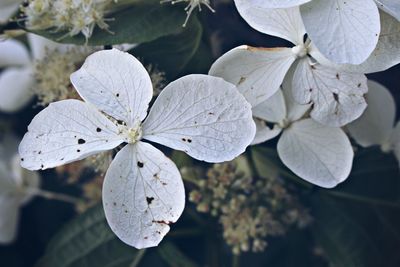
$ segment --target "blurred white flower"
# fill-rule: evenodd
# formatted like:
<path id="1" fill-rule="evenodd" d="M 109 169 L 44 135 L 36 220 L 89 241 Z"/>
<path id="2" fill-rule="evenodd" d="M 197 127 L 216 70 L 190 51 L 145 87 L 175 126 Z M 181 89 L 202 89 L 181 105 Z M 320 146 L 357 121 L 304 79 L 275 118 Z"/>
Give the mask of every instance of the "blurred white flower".
<path id="1" fill-rule="evenodd" d="M 7 244 L 15 240 L 19 221 L 20 207 L 31 200 L 40 184 L 40 180 L 38 174 L 35 172 L 27 171 L 20 166 L 20 160 L 17 153 L 18 141 L 12 136 L 7 135 L 2 137 L 1 136 L 0 145 L 0 243 Z"/>
<path id="2" fill-rule="evenodd" d="M 310 40 L 304 41 L 305 30 L 301 20 L 299 8 L 295 8 L 263 10 L 261 14 L 265 31 L 294 43 L 293 48 L 257 48 L 246 46 L 241 46 L 233 49 L 222 56 L 214 63 L 209 72 L 210 75 L 221 77 L 237 86 L 239 90 L 254 107 L 276 93 L 285 78 L 293 79 L 292 96 L 299 104 L 312 104 L 310 116 L 318 122 L 328 126 L 340 127 L 358 118 L 366 108 L 364 96 L 368 92 L 366 75 L 337 70 L 331 67 L 320 64 L 308 56 L 313 45 Z M 295 70 L 293 76 L 285 76 L 292 65 Z"/>
<path id="3" fill-rule="evenodd" d="M 20 4 L 24 1 L 22 0 L 0 0 L 0 24 L 6 23 L 13 14 L 16 13 L 19 8 Z"/>
<path id="4" fill-rule="evenodd" d="M 8 39 L 0 43 L 0 66 L 3 70 L 0 74 L 0 111 L 5 112 L 16 112 L 27 104 L 31 99 L 33 95 L 32 87 L 35 83 L 34 78 L 34 62 L 45 57 L 46 52 L 54 49 L 59 46 L 58 44 L 33 34 L 29 34 L 28 36 L 30 51 L 20 42 L 16 40 Z"/>
<path id="5" fill-rule="evenodd" d="M 371 54 L 376 47 L 381 30 L 380 17 L 378 7 L 400 20 L 400 2 L 396 0 L 358 0 L 336 1 L 309 0 L 235 0 L 236 5 L 241 16 L 255 29 L 264 33 L 270 34 L 270 30 L 268 26 L 268 20 L 262 16 L 266 13 L 270 13 L 271 9 L 295 8 L 299 8 L 301 13 L 301 19 L 304 23 L 307 32 L 310 38 L 325 57 L 336 63 L 359 64 L 363 63 Z"/>
<path id="6" fill-rule="evenodd" d="M 370 92 L 367 96 L 368 107 L 361 117 L 347 126 L 348 131 L 358 144 L 364 147 L 368 147 L 376 145 L 380 146 L 383 152 L 394 152 L 400 163 L 400 121 L 395 126 L 396 114 L 396 108 L 395 101 L 389 90 L 378 83 L 373 81 L 369 81 Z"/>
<path id="7" fill-rule="evenodd" d="M 261 103 L 253 108 L 253 115 L 256 119 L 257 125 L 257 130 L 255 139 L 252 144 L 257 144 L 271 139 L 282 133 L 279 139 L 277 147 L 278 153 L 280 158 L 285 165 L 297 175 L 307 181 L 322 187 L 331 188 L 342 182 L 349 176 L 352 166 L 354 153 L 350 141 L 342 129 L 333 127 L 328 127 L 320 124 L 309 118 L 307 112 L 310 108 L 310 105 L 299 105 L 293 100 L 291 92 L 291 79 L 287 79 L 287 81 L 282 85 L 283 89 L 276 92 L 271 98 L 266 101 Z M 270 128 L 267 124 L 273 124 Z"/>

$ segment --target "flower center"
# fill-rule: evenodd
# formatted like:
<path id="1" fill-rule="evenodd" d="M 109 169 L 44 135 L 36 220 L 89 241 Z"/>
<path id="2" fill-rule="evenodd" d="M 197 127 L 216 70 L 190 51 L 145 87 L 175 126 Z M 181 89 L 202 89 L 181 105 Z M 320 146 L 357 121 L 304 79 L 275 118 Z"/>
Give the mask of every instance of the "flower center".
<path id="1" fill-rule="evenodd" d="M 291 122 L 286 118 L 284 119 L 278 123 L 278 127 L 282 129 L 288 128 L 290 126 Z"/>
<path id="2" fill-rule="evenodd" d="M 308 54 L 308 50 L 305 46 L 304 44 L 299 44 L 301 45 L 294 46 L 292 49 L 293 54 L 295 54 L 297 58 L 301 58 L 306 56 Z"/>
<path id="3" fill-rule="evenodd" d="M 138 123 L 131 127 L 126 127 L 128 126 L 122 125 L 120 127 L 120 133 L 124 138 L 126 143 L 127 142 L 129 144 L 133 144 L 140 140 L 142 137 L 142 129 L 140 123 Z"/>

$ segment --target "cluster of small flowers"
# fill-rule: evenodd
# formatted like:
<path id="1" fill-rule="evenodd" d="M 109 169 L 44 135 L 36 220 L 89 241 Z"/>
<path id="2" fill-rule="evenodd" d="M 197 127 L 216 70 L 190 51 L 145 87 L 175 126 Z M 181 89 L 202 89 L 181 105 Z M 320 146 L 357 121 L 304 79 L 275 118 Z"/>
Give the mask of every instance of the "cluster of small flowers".
<path id="1" fill-rule="evenodd" d="M 44 106 L 56 101 L 71 98 L 79 98 L 76 92 L 72 87 L 69 77 L 72 72 L 79 68 L 83 61 L 90 53 L 94 52 L 93 49 L 84 49 L 71 47 L 64 52 L 60 52 L 58 49 L 50 51 L 46 49 L 46 56 L 42 59 L 34 62 L 34 75 L 36 83 L 33 89 L 38 98 L 38 104 Z"/>
<path id="2" fill-rule="evenodd" d="M 57 31 L 68 31 L 68 35 L 73 36 L 82 33 L 86 39 L 90 38 L 96 25 L 103 30 L 108 30 L 109 27 L 106 21 L 105 15 L 107 8 L 115 0 L 57 0 L 53 1 L 47 0 L 30 0 L 27 6 L 22 8 L 22 10 L 26 16 L 26 24 L 27 28 L 37 30 L 55 29 Z"/>
<path id="3" fill-rule="evenodd" d="M 274 236 L 283 235 L 290 226 L 295 225 L 302 227 L 306 226 L 310 221 L 310 217 L 307 211 L 298 203 L 297 199 L 288 192 L 281 180 L 270 177 L 252 177 L 239 169 L 236 161 L 219 164 L 215 164 L 207 171 L 207 180 L 202 180 L 199 184 L 199 188 L 190 192 L 190 200 L 197 204 L 197 211 L 207 213 L 218 218 L 223 227 L 223 235 L 228 245 L 230 245 L 234 254 L 238 254 L 251 250 L 254 252 L 259 252 L 264 250 L 267 244 L 265 240 L 266 236 Z"/>

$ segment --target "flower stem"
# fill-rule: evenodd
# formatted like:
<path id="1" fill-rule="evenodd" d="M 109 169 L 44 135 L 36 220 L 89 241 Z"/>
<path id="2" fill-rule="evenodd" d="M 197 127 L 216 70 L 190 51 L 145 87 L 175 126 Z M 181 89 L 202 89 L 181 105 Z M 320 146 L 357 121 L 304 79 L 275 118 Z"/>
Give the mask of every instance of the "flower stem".
<path id="1" fill-rule="evenodd" d="M 37 188 L 27 188 L 26 191 L 29 195 L 30 194 L 38 196 L 51 200 L 55 200 L 64 202 L 72 204 L 76 204 L 82 201 L 82 199 L 68 195 L 59 193 L 52 192 L 44 190 Z"/>
<path id="2" fill-rule="evenodd" d="M 145 254 L 146 250 L 147 249 L 142 249 L 138 251 L 136 256 L 133 261 L 130 265 L 129 267 L 137 267 Z"/>

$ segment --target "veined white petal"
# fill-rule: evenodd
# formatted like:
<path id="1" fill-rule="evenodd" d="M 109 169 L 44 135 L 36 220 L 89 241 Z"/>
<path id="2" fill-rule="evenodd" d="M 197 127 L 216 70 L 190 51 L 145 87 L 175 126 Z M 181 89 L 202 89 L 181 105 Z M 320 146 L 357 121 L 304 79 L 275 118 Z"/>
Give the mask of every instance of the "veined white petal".
<path id="1" fill-rule="evenodd" d="M 160 151 L 149 144 L 140 141 L 134 145 L 127 145 L 118 153 L 108 169 L 103 186 L 103 203 L 106 217 L 109 224 L 114 233 L 124 242 L 139 249 L 156 246 L 170 230 L 170 224 L 176 222 L 182 213 L 185 205 L 185 195 L 184 186 L 179 172 L 175 164 Z"/>
<path id="2" fill-rule="evenodd" d="M 18 224 L 19 216 L 19 210 L 20 206 L 19 197 L 15 195 L 4 194 L 0 194 L 0 244 L 8 244 L 14 241 L 16 237 L 17 233 Z"/>
<path id="3" fill-rule="evenodd" d="M 314 104 L 310 114 L 313 119 L 325 125 L 339 127 L 343 126 L 360 117 L 367 105 L 364 96 L 368 91 L 366 75 L 361 74 L 342 72 L 317 64 L 312 64 L 308 59 L 304 59 L 299 62 L 293 78 L 293 96 L 296 101 L 301 104 Z"/>
<path id="4" fill-rule="evenodd" d="M 343 64 L 336 64 L 330 61 L 323 56 L 314 45 L 312 45 L 309 52 L 321 64 L 335 68 L 342 71 L 361 73 L 371 73 L 383 71 L 391 67 L 400 63 L 400 22 L 384 12 L 380 12 L 381 26 L 382 29 L 379 38 L 378 43 L 375 49 L 365 62 L 359 65 Z"/>
<path id="5" fill-rule="evenodd" d="M 255 119 L 256 129 L 256 134 L 253 141 L 252 141 L 251 145 L 256 145 L 272 139 L 279 135 L 281 133 L 282 129 L 278 127 L 270 128 L 264 121 L 257 119 Z"/>
<path id="6" fill-rule="evenodd" d="M 342 64 L 346 63 L 353 64 L 360 64 L 367 59 L 375 48 L 377 44 L 380 31 L 380 24 L 378 8 L 372 0 L 314 0 L 300 7 L 304 24 L 307 32 L 310 38 L 325 57 L 336 63 Z"/>
<path id="7" fill-rule="evenodd" d="M 384 87 L 378 83 L 373 81 L 368 81 L 369 93 L 366 95 L 368 106 L 363 114 L 356 120 L 348 125 L 347 128 L 350 134 L 361 146 L 366 147 L 374 145 L 382 145 L 383 143 L 388 141 L 392 133 L 395 121 L 396 111 L 395 102 L 390 92 Z"/>
<path id="8" fill-rule="evenodd" d="M 253 107 L 252 111 L 253 113 L 253 117 L 259 118 L 263 120 L 268 122 L 279 123 L 283 121 L 286 117 L 287 115 L 287 111 L 284 96 L 282 92 L 282 90 L 278 90 L 275 94 L 270 97 L 270 98 L 254 107 Z"/>
<path id="9" fill-rule="evenodd" d="M 279 156 L 284 164 L 297 175 L 309 182 L 322 187 L 331 188 L 344 181 L 350 173 L 354 154 L 350 142 L 344 132 L 339 128 L 326 127 L 310 119 L 306 119 L 294 123 L 282 133 L 277 147 Z"/>
<path id="10" fill-rule="evenodd" d="M 28 127 L 28 131 L 25 135 L 19 147 L 19 153 L 21 157 L 21 165 L 30 170 L 34 170 L 51 168 L 85 158 L 96 153 L 114 148 L 123 142 L 123 138 L 118 135 L 118 127 L 92 106 L 81 101 L 75 100 L 64 100 L 51 104 L 37 115 Z"/>
<path id="11" fill-rule="evenodd" d="M 74 86 L 82 98 L 86 101 L 93 104 L 99 109 L 118 120 L 122 120 L 131 126 L 143 120 L 146 116 L 149 103 L 153 95 L 152 83 L 146 70 L 140 62 L 136 58 L 129 54 L 115 49 L 96 52 L 89 56 L 82 67 L 71 75 L 71 81 Z"/>
<path id="12" fill-rule="evenodd" d="M 293 122 L 298 120 L 301 119 L 310 108 L 310 105 L 306 104 L 300 104 L 295 101 L 293 97 L 293 79 L 294 73 L 297 68 L 297 66 L 298 62 L 296 62 L 289 70 L 283 82 L 282 86 L 281 86 L 287 112 L 286 118 L 289 122 Z"/>
<path id="13" fill-rule="evenodd" d="M 34 79 L 31 67 L 26 67 L 24 68 L 9 68 L 4 70 L 0 75 L 0 111 L 5 112 L 15 112 L 19 110 L 25 106 L 31 100 L 33 96 L 31 89 L 34 83 Z"/>
<path id="14" fill-rule="evenodd" d="M 310 0 L 247 0 L 248 3 L 249 1 L 249 5 L 266 8 L 286 8 L 291 7 L 298 6 L 305 3 L 312 1 Z M 239 0 L 235 0 L 236 2 Z"/>
<path id="15" fill-rule="evenodd" d="M 30 59 L 28 51 L 26 47 L 20 42 L 16 40 L 10 39 L 6 39 L 8 40 L 0 41 L 0 68 L 8 67 L 13 66 L 26 66 L 30 64 Z"/>
<path id="16" fill-rule="evenodd" d="M 175 149 L 184 151 L 196 159 L 211 162 L 220 162 L 232 160 L 243 152 L 254 138 L 255 128 L 250 105 L 238 91 L 234 85 L 227 82 L 220 78 L 204 75 L 188 75 L 173 82 L 164 89 L 156 100 L 148 116 L 143 125 L 143 138 Z"/>
<path id="17" fill-rule="evenodd" d="M 235 84 L 248 101 L 253 107 L 266 100 L 274 94 L 279 88 L 286 74 L 290 67 L 297 58 L 290 48 L 255 48 L 248 46 L 240 46 L 229 51 L 219 58 L 212 66 L 209 72 L 210 75 L 221 77 L 227 81 Z"/>
<path id="18" fill-rule="evenodd" d="M 375 0 L 379 8 L 380 8 L 397 19 L 399 22 L 400 20 L 400 2 L 397 0 Z"/>
<path id="19" fill-rule="evenodd" d="M 299 7 L 273 9 L 263 6 L 255 4 L 250 0 L 235 0 L 236 6 L 240 14 L 251 27 L 263 33 L 279 37 L 288 40 L 295 44 L 302 44 L 305 31 L 300 12 Z M 263 3 L 267 3 L 269 1 L 263 1 Z"/>

